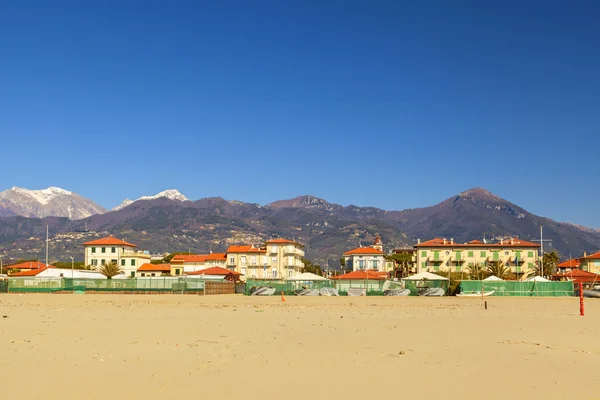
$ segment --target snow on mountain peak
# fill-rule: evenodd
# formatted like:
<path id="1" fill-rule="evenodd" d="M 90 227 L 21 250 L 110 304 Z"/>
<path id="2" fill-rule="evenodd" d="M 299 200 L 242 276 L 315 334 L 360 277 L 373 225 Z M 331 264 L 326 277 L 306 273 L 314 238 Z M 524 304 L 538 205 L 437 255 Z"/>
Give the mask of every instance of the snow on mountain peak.
<path id="1" fill-rule="evenodd" d="M 41 204 L 48 204 L 51 200 L 57 196 L 62 195 L 72 195 L 72 192 L 56 187 L 50 187 L 46 189 L 38 190 L 31 190 L 17 187 L 13 187 L 10 191 L 26 196 L 35 200 Z"/>
<path id="2" fill-rule="evenodd" d="M 111 210 L 115 211 L 119 210 L 137 201 L 142 200 L 151 200 L 164 197 L 172 200 L 185 201 L 190 201 L 187 197 L 175 189 L 170 189 L 158 193 L 158 194 L 151 196 L 143 196 L 135 200 L 126 199 L 120 204 Z"/>

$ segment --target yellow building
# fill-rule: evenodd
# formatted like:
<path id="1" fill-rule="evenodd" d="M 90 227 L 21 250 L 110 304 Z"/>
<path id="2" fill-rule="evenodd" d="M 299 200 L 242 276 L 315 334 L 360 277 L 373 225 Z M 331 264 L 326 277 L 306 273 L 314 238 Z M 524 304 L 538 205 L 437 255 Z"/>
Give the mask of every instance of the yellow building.
<path id="1" fill-rule="evenodd" d="M 230 246 L 227 251 L 226 262 L 227 268 L 242 274 L 247 278 L 260 279 L 285 279 L 292 277 L 301 273 L 304 266 L 302 260 L 304 257 L 304 246 L 298 242 L 285 239 L 274 239 L 266 241 L 264 246 L 256 247 L 253 245 L 240 245 Z"/>
<path id="2" fill-rule="evenodd" d="M 102 265 L 113 263 L 118 264 L 127 277 L 135 277 L 137 269 L 143 264 L 150 262 L 151 256 L 148 252 L 140 251 L 136 250 L 136 245 L 116 238 L 112 236 L 111 236 L 87 242 L 83 244 L 84 248 L 84 259 L 85 265 L 95 269 Z"/>
<path id="3" fill-rule="evenodd" d="M 584 254 L 584 256 L 580 260 L 580 268 L 585 271 L 600 274 L 600 252 L 593 254 L 588 256 Z"/>
<path id="4" fill-rule="evenodd" d="M 470 265 L 480 265 L 487 267 L 495 263 L 510 268 L 510 271 L 520 277 L 526 276 L 527 273 L 535 268 L 538 262 L 540 245 L 517 238 L 513 238 L 493 243 L 486 243 L 476 240 L 465 243 L 457 243 L 452 239 L 436 238 L 425 242 L 420 242 L 415 245 L 415 252 L 417 273 L 426 271 L 431 272 L 441 271 L 468 272 Z"/>

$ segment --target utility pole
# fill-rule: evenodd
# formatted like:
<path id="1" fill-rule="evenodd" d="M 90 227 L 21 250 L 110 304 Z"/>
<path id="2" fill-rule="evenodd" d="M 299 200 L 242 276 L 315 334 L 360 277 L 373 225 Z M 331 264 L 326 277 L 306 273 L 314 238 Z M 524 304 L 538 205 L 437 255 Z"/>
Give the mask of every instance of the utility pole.
<path id="1" fill-rule="evenodd" d="M 49 230 L 48 226 L 47 224 L 46 235 L 46 267 L 48 267 L 48 250 L 49 236 L 48 234 Z"/>
<path id="2" fill-rule="evenodd" d="M 0 253 L 0 275 L 3 274 L 3 267 L 2 260 L 4 256 L 5 255 L 1 255 Z"/>

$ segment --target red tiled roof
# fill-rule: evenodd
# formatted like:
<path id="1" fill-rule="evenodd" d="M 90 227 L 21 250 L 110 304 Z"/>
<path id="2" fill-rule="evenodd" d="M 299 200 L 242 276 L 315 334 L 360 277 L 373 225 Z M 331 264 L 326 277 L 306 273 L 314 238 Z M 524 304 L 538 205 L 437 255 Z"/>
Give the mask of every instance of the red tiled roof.
<path id="1" fill-rule="evenodd" d="M 103 246 L 101 245 L 112 246 L 124 246 L 137 247 L 135 244 L 129 243 L 122 240 L 116 238 L 112 236 L 107 237 L 83 243 L 84 246 L 94 245 Z"/>
<path id="2" fill-rule="evenodd" d="M 434 238 L 434 239 L 416 244 L 415 243 L 415 247 L 485 247 L 498 247 L 502 248 L 507 247 L 540 247 L 540 245 L 538 244 L 523 240 L 523 239 L 516 238 L 505 240 L 501 243 L 500 242 L 492 243 L 484 243 L 478 240 L 474 240 L 466 243 L 460 243 L 456 242 L 452 243 L 450 240 L 446 240 L 445 245 L 443 238 Z"/>
<path id="3" fill-rule="evenodd" d="M 206 258 L 207 261 L 225 261 L 227 256 L 226 253 L 210 253 Z"/>
<path id="4" fill-rule="evenodd" d="M 580 263 L 579 259 L 572 259 L 563 262 L 557 265 L 557 268 L 579 268 L 580 264 Z"/>
<path id="5" fill-rule="evenodd" d="M 4 268 L 11 269 L 28 270 L 32 270 L 44 268 L 48 267 L 43 263 L 38 261 L 37 261 L 29 261 L 21 263 L 10 265 L 4 265 Z"/>
<path id="6" fill-rule="evenodd" d="M 598 252 L 584 257 L 581 258 L 583 259 L 600 259 L 600 252 Z"/>
<path id="7" fill-rule="evenodd" d="M 573 269 L 573 270 L 560 274 L 556 274 L 552 276 L 553 280 L 558 280 L 562 278 L 566 278 L 575 282 L 581 282 L 586 283 L 595 282 L 600 283 L 600 275 L 578 269 Z"/>
<path id="8" fill-rule="evenodd" d="M 266 253 L 266 249 L 257 248 L 250 245 L 233 245 L 228 248 L 227 253 Z"/>
<path id="9" fill-rule="evenodd" d="M 201 263 L 206 261 L 208 257 L 208 255 L 175 255 L 171 260 L 171 262 L 175 263 L 182 262 L 197 263 Z"/>
<path id="10" fill-rule="evenodd" d="M 370 255 L 381 255 L 386 254 L 382 251 L 371 247 L 359 247 L 343 253 L 345 255 L 352 255 L 356 254 L 361 255 L 359 254 Z"/>
<path id="11" fill-rule="evenodd" d="M 149 271 L 154 272 L 170 272 L 171 269 L 170 264 L 157 264 L 145 263 L 140 266 L 137 270 L 138 271 L 145 272 Z"/>
<path id="12" fill-rule="evenodd" d="M 18 272 L 16 273 L 10 274 L 8 275 L 12 277 L 31 276 L 36 276 L 47 269 L 45 266 L 40 268 L 36 269 L 27 270 Z"/>
<path id="13" fill-rule="evenodd" d="M 385 276 L 381 276 L 379 272 L 374 271 L 370 271 L 358 270 L 342 275 L 331 277 L 331 279 L 340 280 L 386 280 Z"/>
<path id="14" fill-rule="evenodd" d="M 186 273 L 186 275 L 234 275 L 239 276 L 243 274 L 223 268 L 216 266 L 208 268 L 202 270 L 191 272 Z"/>

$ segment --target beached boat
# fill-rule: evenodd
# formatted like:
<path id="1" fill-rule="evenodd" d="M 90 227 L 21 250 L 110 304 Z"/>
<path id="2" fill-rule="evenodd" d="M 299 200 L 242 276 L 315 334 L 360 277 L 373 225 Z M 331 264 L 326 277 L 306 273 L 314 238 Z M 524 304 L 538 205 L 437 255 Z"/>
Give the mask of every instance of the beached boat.
<path id="1" fill-rule="evenodd" d="M 444 289 L 440 288 L 423 288 L 418 291 L 419 296 L 434 296 L 438 297 L 446 295 Z"/>
<path id="2" fill-rule="evenodd" d="M 600 298 L 600 291 L 594 290 L 583 290 L 583 293 L 584 297 L 593 298 Z"/>
<path id="3" fill-rule="evenodd" d="M 265 296 L 269 296 L 274 294 L 276 289 L 272 287 L 261 286 L 252 291 L 255 288 L 251 288 L 251 294 L 252 296 L 258 295 Z"/>
<path id="4" fill-rule="evenodd" d="M 480 293 L 482 292 L 465 293 L 461 293 L 455 295 L 458 297 L 484 297 L 491 296 L 495 291 L 496 290 L 492 290 L 491 291 Z"/>
<path id="5" fill-rule="evenodd" d="M 384 290 L 384 292 L 383 292 L 385 296 L 407 296 L 410 294 L 410 290 L 408 289 L 391 289 L 389 290 Z"/>

